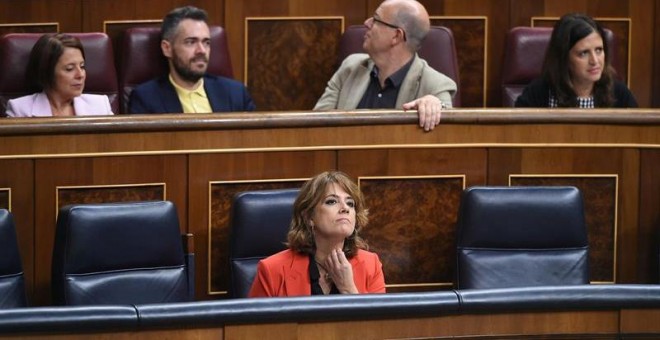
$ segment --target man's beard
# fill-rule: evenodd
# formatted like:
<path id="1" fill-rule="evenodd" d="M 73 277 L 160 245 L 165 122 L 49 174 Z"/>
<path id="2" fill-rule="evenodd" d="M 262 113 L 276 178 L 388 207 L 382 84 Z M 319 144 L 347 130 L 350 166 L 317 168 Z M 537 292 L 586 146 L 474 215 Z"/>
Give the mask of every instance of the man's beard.
<path id="1" fill-rule="evenodd" d="M 192 69 L 189 65 L 182 62 L 178 56 L 174 56 L 173 61 L 173 66 L 176 71 L 182 79 L 189 82 L 194 83 L 198 81 L 203 77 L 206 72 L 207 67 L 202 71 L 197 71 Z M 208 62 L 207 58 L 203 55 L 197 56 L 190 61 L 193 62 L 199 59 L 203 59 L 206 63 L 208 68 Z"/>

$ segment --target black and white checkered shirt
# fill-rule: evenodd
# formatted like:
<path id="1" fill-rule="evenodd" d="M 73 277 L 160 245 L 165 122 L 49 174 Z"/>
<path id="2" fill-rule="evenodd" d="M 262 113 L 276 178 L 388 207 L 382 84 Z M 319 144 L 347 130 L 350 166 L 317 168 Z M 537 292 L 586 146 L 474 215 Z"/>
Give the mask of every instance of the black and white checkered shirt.
<path id="1" fill-rule="evenodd" d="M 579 97 L 577 98 L 578 102 L 578 107 L 581 108 L 594 108 L 595 103 L 594 100 L 593 96 L 589 96 L 591 97 Z M 558 103 L 556 99 L 552 93 L 551 93 L 549 97 L 549 107 L 554 108 L 556 108 Z"/>

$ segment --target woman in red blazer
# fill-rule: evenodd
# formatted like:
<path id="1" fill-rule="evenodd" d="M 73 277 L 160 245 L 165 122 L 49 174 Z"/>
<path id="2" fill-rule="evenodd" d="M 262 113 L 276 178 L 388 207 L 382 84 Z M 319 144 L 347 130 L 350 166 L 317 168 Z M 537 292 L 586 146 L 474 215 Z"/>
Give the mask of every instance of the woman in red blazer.
<path id="1" fill-rule="evenodd" d="M 250 297 L 271 297 L 337 294 L 385 293 L 385 285 L 382 265 L 377 254 L 370 252 L 366 243 L 359 235 L 360 230 L 367 225 L 368 219 L 363 197 L 357 185 L 343 173 L 336 170 L 319 174 L 305 183 L 294 204 L 293 217 L 287 239 L 289 249 L 285 250 L 260 261 L 257 268 L 257 273 L 249 294 Z"/>

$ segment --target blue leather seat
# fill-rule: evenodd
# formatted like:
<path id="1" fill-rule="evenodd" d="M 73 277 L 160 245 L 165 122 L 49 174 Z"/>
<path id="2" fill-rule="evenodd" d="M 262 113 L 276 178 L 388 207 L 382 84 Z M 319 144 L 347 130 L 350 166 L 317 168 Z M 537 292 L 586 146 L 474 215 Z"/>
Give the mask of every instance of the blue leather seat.
<path id="1" fill-rule="evenodd" d="M 274 254 L 287 248 L 285 244 L 293 211 L 293 204 L 299 193 L 299 189 L 281 189 L 277 190 L 249 191 L 237 194 L 234 198 L 232 205 L 230 226 L 231 230 L 230 241 L 230 268 L 231 274 L 230 293 L 231 297 L 247 297 L 256 273 L 256 268 L 259 260 Z"/>
<path id="2" fill-rule="evenodd" d="M 0 309 L 24 307 L 27 306 L 27 302 L 22 264 L 17 241 L 15 226 L 13 219 L 12 214 L 5 209 L 0 209 Z"/>
<path id="3" fill-rule="evenodd" d="M 463 192 L 458 218 L 457 235 L 457 289 L 484 288 L 501 288 L 548 285 L 589 284 L 588 253 L 588 245 L 581 192 L 575 187 L 472 187 Z"/>
<path id="4" fill-rule="evenodd" d="M 181 302 L 194 300 L 194 254 L 184 254 L 176 209 L 173 203 L 168 201 L 70 205 L 62 208 L 58 214 L 52 268 L 53 299 L 56 304 L 67 305 L 96 305 Z"/>

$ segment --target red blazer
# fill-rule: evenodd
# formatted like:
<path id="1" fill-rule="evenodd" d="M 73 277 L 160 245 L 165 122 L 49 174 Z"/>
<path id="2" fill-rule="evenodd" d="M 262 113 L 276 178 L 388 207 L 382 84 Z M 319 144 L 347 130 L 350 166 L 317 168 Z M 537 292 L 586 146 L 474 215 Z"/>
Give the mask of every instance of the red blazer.
<path id="1" fill-rule="evenodd" d="M 275 297 L 298 296 L 311 296 L 311 285 L 308 268 L 309 264 L 309 256 L 287 249 L 260 261 L 257 267 L 257 273 L 249 294 L 250 297 Z M 357 255 L 349 260 L 353 268 L 353 278 L 359 293 L 385 293 L 385 285 L 382 265 L 377 254 L 359 249 Z"/>

